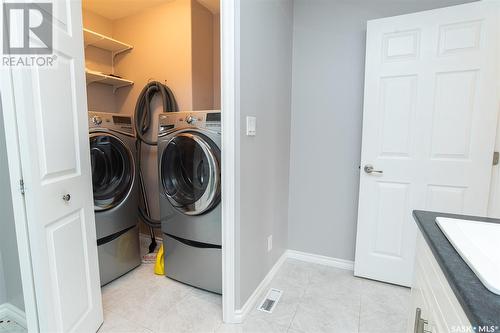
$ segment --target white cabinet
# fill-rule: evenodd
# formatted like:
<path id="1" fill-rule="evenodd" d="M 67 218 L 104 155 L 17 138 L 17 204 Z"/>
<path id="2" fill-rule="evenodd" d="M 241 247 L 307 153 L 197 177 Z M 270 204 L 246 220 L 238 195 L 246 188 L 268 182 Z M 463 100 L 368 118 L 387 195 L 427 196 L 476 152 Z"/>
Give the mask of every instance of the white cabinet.
<path id="1" fill-rule="evenodd" d="M 411 295 L 411 303 L 408 327 L 408 333 L 429 333 L 464 332 L 472 326 L 468 319 L 446 279 L 446 278 L 433 255 L 422 234 L 418 232 L 414 284 Z"/>

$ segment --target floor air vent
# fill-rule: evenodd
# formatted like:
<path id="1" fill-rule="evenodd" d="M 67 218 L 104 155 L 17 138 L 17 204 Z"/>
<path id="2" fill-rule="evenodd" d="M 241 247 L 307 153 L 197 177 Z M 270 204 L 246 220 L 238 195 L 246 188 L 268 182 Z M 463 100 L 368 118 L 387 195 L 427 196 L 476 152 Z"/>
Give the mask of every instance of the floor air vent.
<path id="1" fill-rule="evenodd" d="M 14 321 L 4 317 L 0 320 L 0 333 L 25 333 L 28 331 Z"/>
<path id="2" fill-rule="evenodd" d="M 258 308 L 261 311 L 272 313 L 278 302 L 283 292 L 283 291 L 277 289 L 271 288 L 268 292 L 266 296 Z"/>

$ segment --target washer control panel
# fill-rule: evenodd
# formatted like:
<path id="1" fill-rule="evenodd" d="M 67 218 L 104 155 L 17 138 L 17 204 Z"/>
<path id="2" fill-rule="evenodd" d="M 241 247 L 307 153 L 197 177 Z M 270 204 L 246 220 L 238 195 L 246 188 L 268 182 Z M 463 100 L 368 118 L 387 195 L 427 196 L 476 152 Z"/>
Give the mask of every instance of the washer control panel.
<path id="1" fill-rule="evenodd" d="M 181 112 L 161 113 L 159 117 L 159 134 L 170 130 L 191 127 L 204 128 L 220 132 L 221 128 L 221 112 L 217 110 L 212 111 L 203 111 Z"/>
<path id="2" fill-rule="evenodd" d="M 134 131 L 133 118 L 130 116 L 123 115 L 119 114 L 111 113 L 95 112 L 91 111 L 88 112 L 89 128 L 92 129 L 99 128 L 103 128 L 117 131 L 133 135 L 136 133 Z"/>
<path id="3" fill-rule="evenodd" d="M 188 115 L 185 120 L 187 124 L 192 124 L 197 123 L 195 122 L 199 119 L 197 117 L 192 115 Z"/>
<path id="4" fill-rule="evenodd" d="M 102 117 L 96 115 L 91 118 L 91 120 L 92 124 L 96 126 L 100 126 L 102 123 Z"/>

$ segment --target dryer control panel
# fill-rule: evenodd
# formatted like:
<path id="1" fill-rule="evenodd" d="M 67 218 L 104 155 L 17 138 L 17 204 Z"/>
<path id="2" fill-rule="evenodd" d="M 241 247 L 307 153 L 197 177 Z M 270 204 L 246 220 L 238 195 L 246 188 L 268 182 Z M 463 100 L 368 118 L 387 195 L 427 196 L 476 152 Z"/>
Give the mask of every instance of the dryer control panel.
<path id="1" fill-rule="evenodd" d="M 132 135 L 135 135 L 133 120 L 132 116 L 129 116 L 113 113 L 96 112 L 90 111 L 88 113 L 89 127 L 90 129 L 101 128 L 112 130 Z"/>
<path id="2" fill-rule="evenodd" d="M 163 113 L 159 115 L 159 133 L 163 133 L 170 130 L 193 127 L 200 128 L 204 128 L 219 132 L 221 131 L 221 112 L 217 110 L 212 111 L 194 111 Z"/>

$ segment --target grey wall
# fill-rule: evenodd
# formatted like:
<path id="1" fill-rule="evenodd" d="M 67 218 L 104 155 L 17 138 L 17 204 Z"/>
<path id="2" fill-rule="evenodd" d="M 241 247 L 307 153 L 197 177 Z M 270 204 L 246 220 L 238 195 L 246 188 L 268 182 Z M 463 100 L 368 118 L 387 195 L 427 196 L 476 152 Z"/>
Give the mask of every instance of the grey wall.
<path id="1" fill-rule="evenodd" d="M 2 304 L 6 302 L 7 301 L 7 297 L 5 285 L 5 274 L 3 266 L 3 263 L 2 254 L 0 250 L 0 304 Z"/>
<path id="2" fill-rule="evenodd" d="M 19 262 L 13 212 L 8 169 L 4 127 L 2 109 L 0 98 L 0 215 L 0 258 L 1 256 L 0 274 L 0 291 L 0 304 L 8 302 L 24 311 L 24 303 Z M 2 281 L 5 287 L 2 300 Z"/>
<path id="3" fill-rule="evenodd" d="M 241 135 L 239 139 L 240 168 L 238 172 L 240 179 L 239 189 L 240 201 L 239 209 L 240 219 L 236 226 L 237 238 L 237 272 L 240 285 L 236 285 L 237 295 L 237 305 L 242 306 L 287 247 L 288 209 L 289 150 L 290 144 L 292 40 L 293 4 L 291 0 L 241 0 L 240 51 L 240 107 Z M 257 116 L 257 134 L 254 138 L 245 136 L 246 115 Z M 273 250 L 267 253 L 267 237 L 273 234 Z"/>
<path id="4" fill-rule="evenodd" d="M 301 251 L 350 260 L 354 258 L 357 213 L 361 140 L 366 21 L 374 19 L 469 2 L 464 0 L 294 0 L 292 118 L 291 131 L 290 193 L 289 218 L 289 248 Z"/>

